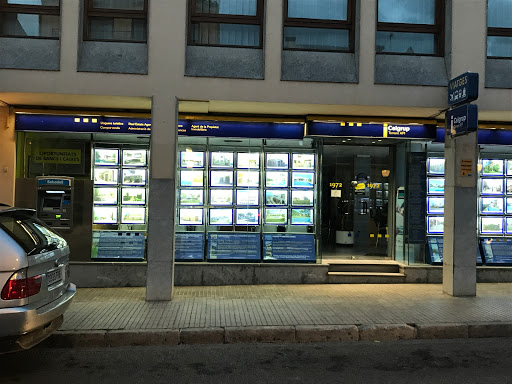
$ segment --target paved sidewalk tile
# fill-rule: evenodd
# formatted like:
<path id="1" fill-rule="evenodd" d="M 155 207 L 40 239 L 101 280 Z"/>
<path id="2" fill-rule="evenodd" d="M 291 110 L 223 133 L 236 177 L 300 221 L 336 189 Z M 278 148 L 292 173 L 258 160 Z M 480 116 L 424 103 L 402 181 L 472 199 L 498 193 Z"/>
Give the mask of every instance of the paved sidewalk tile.
<path id="1" fill-rule="evenodd" d="M 338 325 L 381 324 L 439 324 L 512 323 L 512 284 L 477 284 L 477 297 L 452 297 L 443 293 L 441 284 L 395 284 L 357 285 L 353 284 L 225 286 L 215 287 L 175 287 L 174 299 L 169 302 L 145 302 L 145 288 L 79 288 L 72 304 L 65 314 L 65 320 L 60 330 L 67 331 L 209 328 L 228 327 Z"/>

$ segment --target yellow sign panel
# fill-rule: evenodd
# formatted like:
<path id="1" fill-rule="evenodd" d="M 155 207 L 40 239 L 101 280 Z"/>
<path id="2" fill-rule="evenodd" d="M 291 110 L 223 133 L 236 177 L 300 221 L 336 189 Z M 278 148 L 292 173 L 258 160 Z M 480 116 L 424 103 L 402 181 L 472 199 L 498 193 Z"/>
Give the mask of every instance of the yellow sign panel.
<path id="1" fill-rule="evenodd" d="M 461 162 L 460 166 L 461 176 L 463 177 L 472 175 L 472 160 L 470 159 L 462 159 Z"/>
<path id="2" fill-rule="evenodd" d="M 32 155 L 33 160 L 35 163 L 74 164 L 81 164 L 81 149 L 45 149 L 41 148 L 33 150 Z"/>

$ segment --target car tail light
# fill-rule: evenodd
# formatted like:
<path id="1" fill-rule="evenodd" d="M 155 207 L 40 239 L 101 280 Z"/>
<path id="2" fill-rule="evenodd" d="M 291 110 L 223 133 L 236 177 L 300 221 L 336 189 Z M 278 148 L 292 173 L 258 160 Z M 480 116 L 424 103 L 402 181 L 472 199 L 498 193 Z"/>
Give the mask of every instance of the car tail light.
<path id="1" fill-rule="evenodd" d="M 40 292 L 42 279 L 41 275 L 26 278 L 26 270 L 20 270 L 11 276 L 11 278 L 7 281 L 2 290 L 1 295 L 1 300 L 10 300 L 26 298 L 34 295 Z"/>

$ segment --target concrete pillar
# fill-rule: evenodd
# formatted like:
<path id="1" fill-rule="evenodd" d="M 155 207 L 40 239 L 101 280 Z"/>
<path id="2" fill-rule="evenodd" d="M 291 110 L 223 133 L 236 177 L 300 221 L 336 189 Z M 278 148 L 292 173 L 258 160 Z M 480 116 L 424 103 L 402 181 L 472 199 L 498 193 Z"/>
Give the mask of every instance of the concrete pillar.
<path id="1" fill-rule="evenodd" d="M 354 234 L 355 238 L 354 247 L 354 251 L 359 254 L 366 254 L 369 249 L 369 222 L 370 218 L 369 201 L 369 188 L 366 188 L 363 193 L 358 194 L 354 194 Z M 371 176 L 371 157 L 368 155 L 356 155 L 354 158 L 354 172 L 355 180 L 360 181 L 357 176 L 362 174 L 366 176 Z M 369 179 L 370 183 L 375 181 Z"/>
<path id="2" fill-rule="evenodd" d="M 476 296 L 476 263 L 477 241 L 477 163 L 478 159 L 477 142 L 477 131 L 466 135 L 453 138 L 445 134 L 445 199 L 444 222 L 443 253 L 443 292 L 453 296 Z M 472 169 L 470 175 L 463 175 L 461 168 L 462 160 L 471 161 Z"/>
<path id="3" fill-rule="evenodd" d="M 0 106 L 0 186 L 0 203 L 14 205 L 14 197 L 16 166 L 16 146 L 14 126 L 14 117 L 9 115 L 9 108 L 5 106 Z"/>
<path id="4" fill-rule="evenodd" d="M 359 10 L 359 20 L 356 20 L 356 24 L 359 31 L 355 46 L 357 59 L 359 63 L 359 84 L 369 87 L 374 86 L 375 60 L 376 22 L 377 18 L 377 0 L 365 0 L 357 2 L 357 7 Z"/>
<path id="5" fill-rule="evenodd" d="M 61 1 L 61 15 L 62 31 L 60 40 L 61 44 L 60 51 L 60 73 L 64 73 L 72 77 L 77 71 L 79 39 L 81 40 L 82 36 L 82 17 L 81 19 L 82 12 L 81 5 L 83 1 Z M 77 40 L 77 30 L 79 38 Z M 65 33 L 69 31 L 71 33 Z"/>
<path id="6" fill-rule="evenodd" d="M 174 232 L 175 192 L 177 121 L 177 101 L 169 96 L 155 95 L 152 101 L 152 123 L 149 191 L 148 212 L 147 272 L 146 295 L 146 301 L 160 301 L 172 299 L 174 280 Z"/>

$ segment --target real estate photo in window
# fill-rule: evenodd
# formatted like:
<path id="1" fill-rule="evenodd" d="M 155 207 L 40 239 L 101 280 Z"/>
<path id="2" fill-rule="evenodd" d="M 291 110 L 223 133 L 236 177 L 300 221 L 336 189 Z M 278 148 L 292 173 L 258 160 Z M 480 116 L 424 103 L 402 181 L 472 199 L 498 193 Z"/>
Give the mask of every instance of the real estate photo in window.
<path id="1" fill-rule="evenodd" d="M 376 43 L 376 53 L 394 54 L 444 56 L 444 36 L 445 4 L 444 0 L 378 0 Z"/>
<path id="2" fill-rule="evenodd" d="M 147 26 L 148 0 L 85 0 L 84 25 L 84 40 L 93 41 L 109 41 L 122 42 L 145 43 L 147 40 Z"/>
<path id="3" fill-rule="evenodd" d="M 60 0 L 0 0 L 0 37 L 30 38 L 51 39 L 59 39 L 60 35 Z"/>

